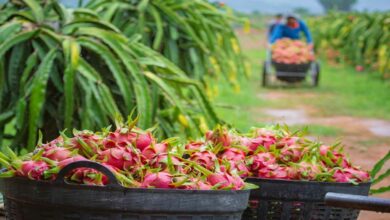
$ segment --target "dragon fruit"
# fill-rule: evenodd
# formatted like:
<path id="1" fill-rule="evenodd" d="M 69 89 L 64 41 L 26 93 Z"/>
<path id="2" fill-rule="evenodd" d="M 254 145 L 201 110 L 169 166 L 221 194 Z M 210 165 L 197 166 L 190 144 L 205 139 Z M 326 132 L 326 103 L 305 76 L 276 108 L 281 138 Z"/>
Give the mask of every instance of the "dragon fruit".
<path id="1" fill-rule="evenodd" d="M 229 148 L 225 150 L 224 150 L 222 154 L 219 156 L 222 160 L 223 159 L 229 160 L 237 162 L 238 161 L 244 161 L 245 159 L 245 152 L 239 149 L 235 148 Z"/>
<path id="2" fill-rule="evenodd" d="M 242 189 L 244 187 L 244 183 L 242 179 L 240 177 L 231 175 L 225 172 L 219 172 L 211 174 L 207 177 L 207 181 L 213 186 L 217 186 L 220 189 L 227 189 L 225 188 L 236 190 Z"/>
<path id="3" fill-rule="evenodd" d="M 17 173 L 18 176 L 22 176 L 27 177 L 32 180 L 43 180 L 44 178 L 44 172 L 50 169 L 49 165 L 46 162 L 42 161 L 35 161 L 29 160 L 31 161 L 24 161 L 21 163 L 19 168 L 16 173 Z"/>
<path id="4" fill-rule="evenodd" d="M 303 148 L 301 146 L 295 145 L 286 145 L 285 147 L 281 149 L 280 156 L 279 155 L 280 160 L 287 163 L 288 162 L 296 162 L 300 161 L 302 157 L 305 152 Z"/>
<path id="5" fill-rule="evenodd" d="M 142 154 L 146 159 L 150 160 L 157 156 L 159 154 L 166 153 L 168 149 L 168 144 L 166 143 L 157 143 L 157 144 L 146 147 L 142 152 Z"/>
<path id="6" fill-rule="evenodd" d="M 203 166 L 207 169 L 212 170 L 215 165 L 215 161 L 217 160 L 217 156 L 213 153 L 208 151 L 204 151 L 200 152 L 196 152 L 192 154 L 190 159 L 195 162 L 197 162 L 199 165 Z"/>
<path id="7" fill-rule="evenodd" d="M 222 146 L 227 147 L 231 145 L 233 140 L 233 138 L 231 134 L 224 128 L 218 128 L 217 130 L 211 131 L 206 132 L 206 140 L 210 141 L 215 145 L 221 144 Z"/>
<path id="8" fill-rule="evenodd" d="M 135 143 L 136 147 L 142 151 L 146 148 L 151 145 L 154 140 L 153 139 L 152 135 L 149 133 L 146 133 L 142 134 L 138 134 L 135 140 Z"/>
<path id="9" fill-rule="evenodd" d="M 95 170 L 90 168 L 76 168 L 70 175 L 70 180 L 76 183 L 79 183 L 87 185 L 95 185 L 100 186 L 107 185 L 108 181 L 108 179 L 106 176 Z"/>
<path id="10" fill-rule="evenodd" d="M 160 168 L 161 170 L 165 170 L 168 166 L 168 153 L 161 153 L 157 155 L 156 155 L 149 163 L 151 167 L 156 168 Z M 179 169 L 179 168 L 182 164 L 178 158 L 174 156 L 170 155 L 170 159 L 172 164 L 176 170 Z"/>
<path id="11" fill-rule="evenodd" d="M 369 173 L 355 168 L 347 168 L 343 169 L 335 169 L 333 174 L 332 176 L 335 182 L 366 182 L 370 181 L 370 177 Z"/>
<path id="12" fill-rule="evenodd" d="M 276 158 L 274 155 L 274 154 L 268 152 L 266 153 L 260 153 L 256 155 L 251 156 L 248 160 L 250 161 L 250 170 L 253 172 L 255 172 L 260 169 L 266 167 L 270 165 L 276 164 Z"/>
<path id="13" fill-rule="evenodd" d="M 89 160 L 84 157 L 79 155 L 76 155 L 76 156 L 68 158 L 59 162 L 58 163 L 58 167 L 61 168 L 62 168 L 74 162 L 82 161 L 86 161 Z"/>
<path id="14" fill-rule="evenodd" d="M 204 146 L 205 148 L 205 146 L 207 144 L 202 141 L 193 141 L 185 145 L 185 149 L 189 151 L 197 151 L 201 150 Z"/>
<path id="15" fill-rule="evenodd" d="M 171 185 L 173 180 L 173 176 L 170 174 L 166 172 L 160 172 L 156 173 L 148 173 L 144 178 L 144 180 L 141 185 L 142 188 L 171 188 Z"/>
<path id="16" fill-rule="evenodd" d="M 133 152 L 128 148 L 118 147 L 117 148 L 113 148 L 100 152 L 98 158 L 100 160 L 107 164 L 108 164 L 119 169 L 126 170 L 132 170 L 137 167 L 137 166 L 140 162 L 140 158 Z"/>
<path id="17" fill-rule="evenodd" d="M 68 159 L 71 157 L 72 157 L 72 153 L 69 149 L 61 147 L 52 147 L 50 148 L 49 148 L 43 152 L 42 156 L 58 162 Z"/>

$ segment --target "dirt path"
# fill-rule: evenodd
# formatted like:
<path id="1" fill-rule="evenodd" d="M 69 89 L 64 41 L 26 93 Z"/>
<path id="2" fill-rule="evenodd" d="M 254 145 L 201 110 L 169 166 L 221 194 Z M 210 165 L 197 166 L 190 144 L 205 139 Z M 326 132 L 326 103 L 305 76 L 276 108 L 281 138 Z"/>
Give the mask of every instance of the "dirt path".
<path id="1" fill-rule="evenodd" d="M 256 97 L 266 103 L 270 103 L 270 105 L 265 105 L 251 110 L 257 117 L 257 122 L 284 123 L 290 125 L 318 125 L 336 129 L 340 131 L 340 135 L 345 146 L 345 150 L 356 164 L 367 170 L 372 169 L 373 165 L 390 150 L 390 121 L 373 118 L 366 118 L 354 117 L 347 115 L 342 115 L 335 112 L 330 115 L 325 113 L 317 106 L 310 104 L 310 100 L 322 99 L 326 96 L 334 96 L 338 94 L 302 92 L 297 93 L 287 89 L 279 90 L 268 89 L 266 90 L 261 90 Z M 260 51 L 263 50 L 266 43 L 261 32 L 255 30 L 250 34 L 244 34 L 238 31 L 243 49 L 252 53 L 256 50 Z M 362 212 L 358 220 L 390 220 L 390 214 L 382 214 L 370 212 Z M 339 137 L 322 135 L 317 137 L 328 144 L 335 142 Z M 390 185 L 390 177 L 380 185 L 381 186 L 386 186 Z M 385 198 L 390 198 L 390 192 L 379 196 Z M 273 105 L 274 102 L 281 103 L 288 103 L 288 105 Z M 261 55 L 257 56 L 260 60 Z M 389 169 L 390 165 L 385 168 Z"/>

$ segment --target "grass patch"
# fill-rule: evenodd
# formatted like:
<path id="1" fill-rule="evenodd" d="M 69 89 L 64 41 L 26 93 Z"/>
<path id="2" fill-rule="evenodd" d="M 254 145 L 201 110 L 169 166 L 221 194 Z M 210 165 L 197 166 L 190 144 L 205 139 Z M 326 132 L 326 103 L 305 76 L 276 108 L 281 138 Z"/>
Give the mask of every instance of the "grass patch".
<path id="1" fill-rule="evenodd" d="M 301 130 L 307 127 L 309 133 L 308 134 L 308 135 L 313 136 L 332 137 L 342 136 L 343 132 L 341 129 L 335 127 L 319 125 L 317 124 L 308 124 L 310 125 L 300 126 L 291 126 L 291 129 L 294 130 Z"/>

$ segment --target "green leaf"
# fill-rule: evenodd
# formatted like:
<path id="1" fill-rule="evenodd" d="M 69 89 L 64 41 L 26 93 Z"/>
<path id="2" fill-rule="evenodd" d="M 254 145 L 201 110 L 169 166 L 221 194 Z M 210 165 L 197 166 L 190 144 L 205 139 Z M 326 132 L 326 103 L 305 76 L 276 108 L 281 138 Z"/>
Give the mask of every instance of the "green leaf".
<path id="1" fill-rule="evenodd" d="M 10 88 L 19 88 L 19 80 L 21 73 L 20 68 L 21 70 L 21 65 L 25 49 L 25 45 L 21 44 L 17 44 L 12 48 L 11 55 L 8 62 L 8 84 Z M 16 90 L 12 92 L 14 93 L 19 91 L 17 90 Z"/>
<path id="2" fill-rule="evenodd" d="M 132 94 L 130 88 L 129 79 L 123 71 L 118 61 L 114 55 L 105 45 L 98 42 L 94 40 L 86 38 L 79 38 L 78 41 L 80 45 L 88 49 L 93 51 L 101 56 L 111 71 L 123 97 L 123 101 L 125 102 L 125 108 L 130 109 L 132 104 L 131 102 L 132 98 Z"/>
<path id="3" fill-rule="evenodd" d="M 29 108 L 29 116 L 28 141 L 27 148 L 31 151 L 34 149 L 36 142 L 38 126 L 42 112 L 46 94 L 46 88 L 53 62 L 56 56 L 56 49 L 52 49 L 45 57 L 39 66 L 34 78 L 32 91 L 30 99 Z"/>
<path id="4" fill-rule="evenodd" d="M 378 189 L 371 189 L 370 192 L 371 195 L 378 194 L 380 194 L 385 193 L 390 191 L 390 186 L 385 186 L 387 187 L 382 187 Z"/>
<path id="5" fill-rule="evenodd" d="M 39 1 L 31 0 L 23 0 L 30 8 L 32 11 L 36 20 L 38 23 L 42 23 L 44 19 L 44 13 L 42 8 L 38 2 Z"/>
<path id="6" fill-rule="evenodd" d="M 375 179 L 376 175 L 377 175 L 388 160 L 390 160 L 390 150 L 383 158 L 374 165 L 374 167 L 370 173 L 372 178 Z"/>
<path id="7" fill-rule="evenodd" d="M 372 185 L 374 185 L 381 182 L 381 181 L 390 176 L 390 169 L 387 170 L 387 171 L 380 175 L 375 179 L 372 181 Z"/>
<path id="8" fill-rule="evenodd" d="M 0 41 L 1 43 L 5 40 L 9 38 L 10 35 L 20 31 L 23 25 L 17 22 L 8 22 L 10 23 L 3 24 L 0 28 Z"/>
<path id="9" fill-rule="evenodd" d="M 74 100 L 75 74 L 77 70 L 79 61 L 80 53 L 80 49 L 78 43 L 74 40 L 70 39 L 66 39 L 63 43 L 64 54 L 65 58 L 66 66 L 64 77 L 64 88 L 65 104 L 64 127 L 70 129 L 72 128 L 72 124 L 74 108 Z"/>
<path id="10" fill-rule="evenodd" d="M 22 32 L 12 36 L 12 37 L 7 38 L 0 46 L 0 59 L 2 59 L 3 55 L 12 47 L 31 38 L 37 33 L 38 33 L 38 30 L 33 30 L 35 31 Z"/>

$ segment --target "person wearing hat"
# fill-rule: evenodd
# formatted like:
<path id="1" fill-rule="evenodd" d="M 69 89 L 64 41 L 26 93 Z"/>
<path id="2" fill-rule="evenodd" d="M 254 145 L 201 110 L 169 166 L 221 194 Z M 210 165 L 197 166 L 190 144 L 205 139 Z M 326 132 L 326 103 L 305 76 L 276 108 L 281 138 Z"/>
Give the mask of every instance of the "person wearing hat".
<path id="1" fill-rule="evenodd" d="M 275 27 L 269 39 L 269 43 L 272 45 L 274 43 L 278 40 L 284 38 L 289 38 L 295 40 L 299 40 L 301 37 L 301 32 L 305 35 L 307 43 L 312 45 L 312 39 L 311 34 L 308 27 L 305 23 L 305 22 L 301 20 L 296 16 L 291 14 L 286 16 L 286 22 L 280 24 Z"/>

